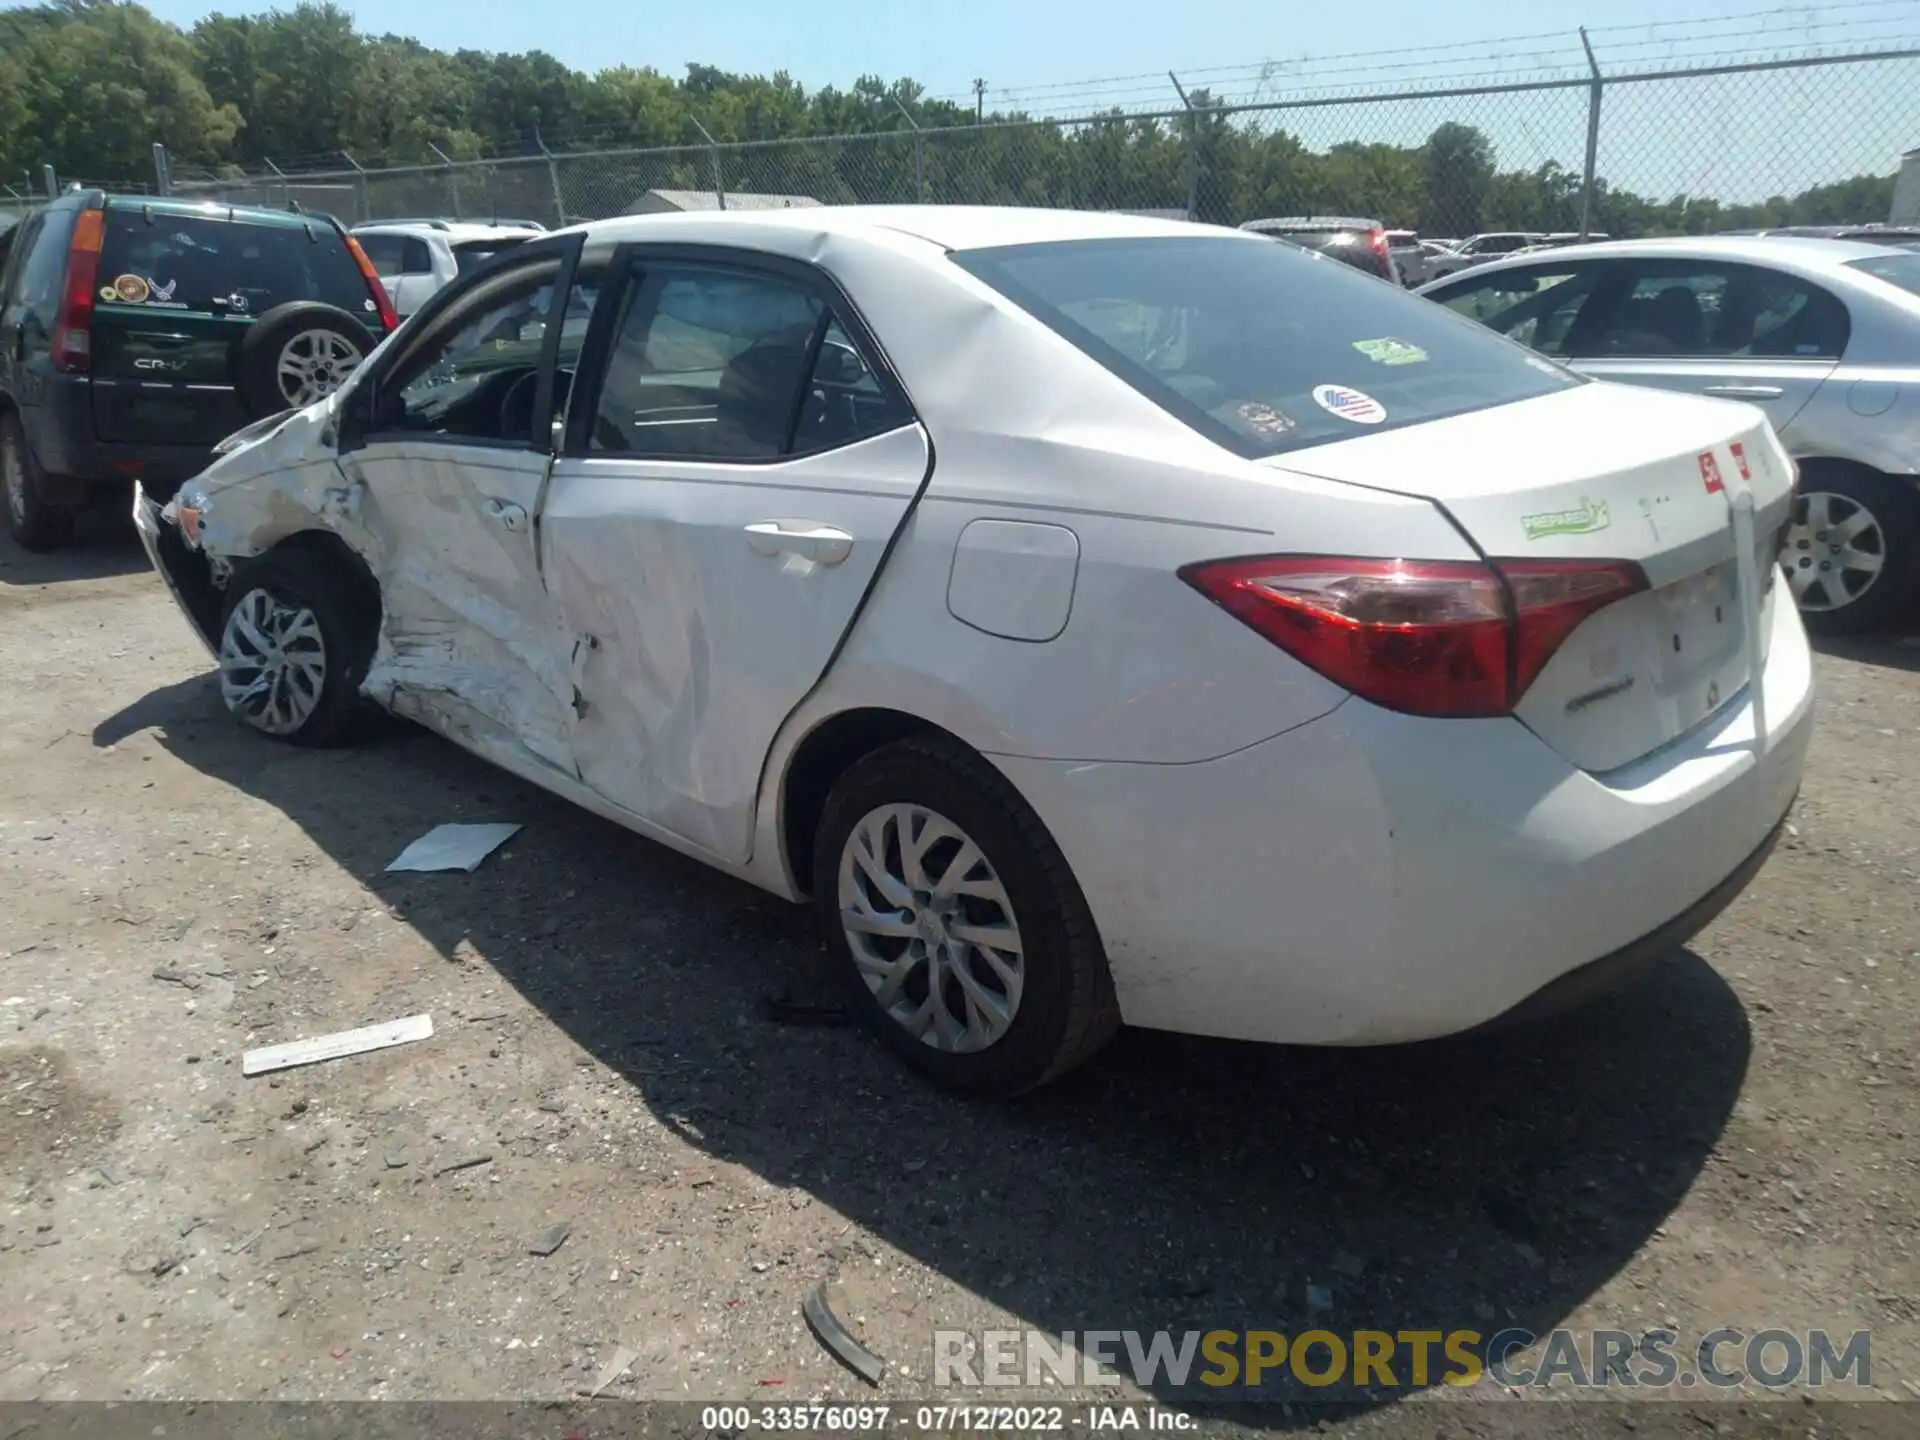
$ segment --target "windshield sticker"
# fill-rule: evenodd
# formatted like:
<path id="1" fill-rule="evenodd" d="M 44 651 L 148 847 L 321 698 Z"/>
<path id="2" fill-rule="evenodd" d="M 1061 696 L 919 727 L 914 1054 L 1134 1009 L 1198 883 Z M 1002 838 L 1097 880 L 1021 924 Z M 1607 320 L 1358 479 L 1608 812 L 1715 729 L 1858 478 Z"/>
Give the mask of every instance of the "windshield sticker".
<path id="1" fill-rule="evenodd" d="M 147 301 L 151 292 L 148 282 L 140 276 L 129 273 L 116 277 L 111 286 L 117 299 L 127 304 L 141 304 Z"/>
<path id="2" fill-rule="evenodd" d="M 164 304 L 171 302 L 178 284 L 177 280 L 163 285 L 156 279 L 150 285 L 151 299 L 154 303 Z"/>
<path id="3" fill-rule="evenodd" d="M 1724 482 L 1717 463 L 1717 459 L 1711 451 L 1699 453 L 1698 460 L 1701 477 L 1707 493 L 1720 493 L 1724 491 Z"/>
<path id="4" fill-rule="evenodd" d="M 1296 428 L 1296 422 L 1289 416 L 1271 406 L 1255 402 L 1250 402 L 1238 406 L 1237 413 L 1240 419 L 1248 428 L 1265 437 L 1272 438 L 1287 434 Z"/>
<path id="5" fill-rule="evenodd" d="M 1607 503 L 1584 497 L 1579 508 L 1521 516 L 1521 524 L 1527 540 L 1537 540 L 1551 536 L 1589 534 L 1609 528 L 1610 518 Z"/>
<path id="6" fill-rule="evenodd" d="M 1338 385 L 1321 385 L 1312 390 L 1312 397 L 1319 406 L 1332 414 L 1356 424 L 1373 425 L 1381 423 L 1386 417 L 1386 410 L 1376 399 L 1362 391 Z"/>
<path id="7" fill-rule="evenodd" d="M 1370 360 L 1386 366 L 1397 366 L 1424 363 L 1430 358 L 1425 349 L 1391 337 L 1376 339 L 1352 341 L 1352 347 Z"/>
<path id="8" fill-rule="evenodd" d="M 100 287 L 99 296 L 102 301 L 112 302 L 117 300 L 118 296 L 116 289 L 111 285 Z"/>

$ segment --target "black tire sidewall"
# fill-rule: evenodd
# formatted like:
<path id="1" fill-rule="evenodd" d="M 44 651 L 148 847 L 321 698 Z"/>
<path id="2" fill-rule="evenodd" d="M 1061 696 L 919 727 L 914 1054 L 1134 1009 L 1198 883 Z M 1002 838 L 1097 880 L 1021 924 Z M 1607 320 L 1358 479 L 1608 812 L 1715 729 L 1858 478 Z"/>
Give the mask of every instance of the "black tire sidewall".
<path id="1" fill-rule="evenodd" d="M 1880 525 L 1886 551 L 1882 571 L 1861 599 L 1839 609 L 1824 612 L 1802 611 L 1802 621 L 1812 634 L 1835 637 L 1860 634 L 1882 628 L 1905 611 L 1920 586 L 1920 488 L 1915 482 L 1877 474 L 1840 471 L 1805 475 L 1800 486 L 1800 496 L 1816 493 L 1835 494 L 1867 509 Z M 1782 561 L 1791 564 L 1791 551 Z"/>
<path id="2" fill-rule="evenodd" d="M 16 520 L 9 498 L 0 493 L 0 508 L 4 508 L 8 532 L 15 542 L 28 551 L 43 552 L 56 549 L 71 540 L 76 516 L 72 508 L 47 504 L 41 493 L 40 472 L 19 417 L 10 413 L 0 414 L 0 450 L 17 454 L 18 472 L 16 479 L 21 499 L 22 516 Z M 4 475 L 0 475 L 0 486 L 4 486 Z"/>
<path id="3" fill-rule="evenodd" d="M 355 345 L 363 362 L 376 343 L 367 328 L 348 311 L 319 302 L 295 301 L 273 308 L 259 317 L 238 343 L 235 353 L 235 385 L 249 412 L 258 419 L 287 410 L 290 403 L 280 390 L 277 369 L 280 356 L 289 339 L 306 330 L 324 330 L 339 334 Z"/>
<path id="4" fill-rule="evenodd" d="M 371 623 L 347 587 L 327 577 L 325 563 L 309 553 L 271 553 L 235 571 L 226 589 L 221 609 L 218 638 L 223 641 L 230 617 L 242 599 L 255 590 L 264 590 L 281 603 L 309 608 L 319 625 L 325 650 L 325 670 L 320 701 L 299 728 L 285 734 L 271 735 L 236 713 L 234 718 L 255 734 L 297 745 L 326 746 L 345 738 L 364 708 L 359 691 L 371 659 L 377 621 Z"/>
<path id="5" fill-rule="evenodd" d="M 885 1044 L 913 1066 L 947 1088 L 979 1098 L 1006 1098 L 1032 1088 L 1055 1073 L 1071 1038 L 1076 964 L 1104 966 L 1104 957 L 1075 952 L 1092 932 L 1084 901 L 1056 849 L 1016 791 L 981 761 L 966 763 L 938 749 L 907 742 L 886 747 L 856 764 L 835 787 L 822 814 L 814 852 L 813 896 L 817 918 L 850 1003 Z M 1021 934 L 1025 971 L 1020 1005 L 1006 1034 L 986 1050 L 970 1054 L 944 1053 L 922 1043 L 890 1017 L 865 985 L 839 919 L 838 887 L 841 852 L 857 823 L 877 807 L 910 802 L 935 811 L 961 828 L 978 846 L 1005 887 Z"/>

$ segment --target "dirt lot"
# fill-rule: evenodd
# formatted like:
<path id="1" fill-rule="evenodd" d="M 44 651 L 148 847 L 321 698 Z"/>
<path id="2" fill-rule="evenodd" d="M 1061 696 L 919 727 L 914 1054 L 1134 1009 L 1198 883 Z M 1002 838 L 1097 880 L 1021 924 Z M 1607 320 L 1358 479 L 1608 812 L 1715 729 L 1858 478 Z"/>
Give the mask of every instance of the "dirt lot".
<path id="1" fill-rule="evenodd" d="M 0 1311 L 0 1398 L 565 1399 L 593 1386 L 618 1349 L 635 1357 L 609 1396 L 755 1400 L 870 1394 L 821 1350 L 799 1316 L 802 1294 L 823 1279 L 848 1323 L 893 1364 L 883 1394 L 923 1394 L 934 1328 L 1608 1327 L 1871 1329 L 1874 1390 L 1903 1409 L 1711 1401 L 1605 1410 L 1605 1432 L 1706 1434 L 1715 1423 L 1793 1435 L 1920 1425 L 1920 1073 L 1920 647 L 1889 638 L 1821 657 L 1822 718 L 1793 832 L 1753 888 L 1690 949 L 1584 1014 L 1501 1041 L 1324 1055 L 1129 1033 L 1088 1070 L 1014 1108 L 968 1107 L 915 1084 L 855 1029 L 772 1019 L 769 1000 L 817 995 L 818 950 L 803 914 L 529 789 L 427 735 L 398 727 L 355 752 L 308 753 L 246 736 L 222 714 L 207 660 L 145 566 L 129 526 L 107 521 L 85 550 L 42 559 L 0 547 Z M 430 1041 L 266 1078 L 241 1078 L 242 1049 L 420 1012 L 435 1017 Z M 383 874 L 404 843 L 448 820 L 512 820 L 526 829 L 474 875 Z M 1431 1434 L 1433 1406 L 1385 1402 L 1333 1419 L 1308 1409 L 1262 1419 L 1379 1434 Z M 1501 1434 L 1512 1404 L 1458 1410 L 1465 1428 Z M 563 1222 L 565 1243 L 543 1258 L 529 1244 Z"/>

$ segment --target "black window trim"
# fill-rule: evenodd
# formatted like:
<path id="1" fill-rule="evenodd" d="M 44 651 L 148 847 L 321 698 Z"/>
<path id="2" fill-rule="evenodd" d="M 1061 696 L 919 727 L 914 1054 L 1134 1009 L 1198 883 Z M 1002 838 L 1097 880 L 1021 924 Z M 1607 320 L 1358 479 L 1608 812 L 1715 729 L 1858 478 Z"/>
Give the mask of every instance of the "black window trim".
<path id="1" fill-rule="evenodd" d="M 1578 333 L 1581 346 L 1569 345 L 1567 361 L 1614 362 L 1777 364 L 1819 365 L 1829 367 L 1842 361 L 1852 338 L 1852 317 L 1847 305 L 1832 290 L 1793 271 L 1741 259 L 1693 256 L 1645 255 L 1611 259 L 1616 272 L 1594 288 L 1594 298 L 1606 293 L 1606 303 L 1592 318 L 1583 313 L 1569 333 L 1569 341 Z M 1726 270 L 1730 289 L 1735 272 L 1778 277 L 1832 303 L 1841 317 L 1842 330 L 1839 348 L 1835 354 L 1781 356 L 1692 353 L 1660 355 L 1601 352 L 1596 348 L 1619 308 L 1642 278 L 1663 268 L 1687 266 Z"/>
<path id="2" fill-rule="evenodd" d="M 357 386 L 351 394 L 360 417 L 377 413 L 379 392 L 394 374 L 427 348 L 444 338 L 449 320 L 457 326 L 477 293 L 517 270 L 539 268 L 559 262 L 552 289 L 563 323 L 549 323 L 538 363 L 535 398 L 528 440 L 522 442 L 497 440 L 484 437 L 439 435 L 407 430 L 373 431 L 343 424 L 337 453 L 346 455 L 380 443 L 441 445 L 461 449 L 550 454 L 554 381 L 566 307 L 579 271 L 583 237 L 575 233 L 541 241 L 504 252 L 470 274 L 435 292 L 405 324 L 414 333 Z M 601 306 L 597 305 L 592 324 L 598 324 Z"/>
<path id="3" fill-rule="evenodd" d="M 826 454 L 920 423 L 919 413 L 878 338 L 844 287 L 825 269 L 813 263 L 769 252 L 717 244 L 625 243 L 614 248 L 606 282 L 583 348 L 567 413 L 567 432 L 559 454 L 568 459 L 701 466 L 772 466 Z M 787 443 L 780 454 L 768 456 L 695 456 L 590 449 L 591 422 L 597 411 L 614 342 L 632 296 L 644 282 L 647 267 L 673 264 L 693 265 L 777 278 L 800 286 L 822 301 L 822 314 L 809 341 L 807 366 L 787 424 Z M 903 411 L 899 424 L 858 439 L 806 450 L 793 450 L 792 443 L 825 334 L 837 319 L 886 394 Z"/>

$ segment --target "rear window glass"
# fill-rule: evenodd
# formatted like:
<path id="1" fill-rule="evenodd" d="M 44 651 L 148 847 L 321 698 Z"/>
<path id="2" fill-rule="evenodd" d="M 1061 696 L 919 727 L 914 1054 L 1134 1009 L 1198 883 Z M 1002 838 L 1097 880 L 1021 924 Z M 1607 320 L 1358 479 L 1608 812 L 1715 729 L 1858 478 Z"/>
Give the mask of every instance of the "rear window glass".
<path id="1" fill-rule="evenodd" d="M 318 220 L 294 228 L 213 217 L 154 211 L 150 222 L 142 208 L 109 210 L 98 274 L 103 296 L 110 289 L 119 303 L 209 313 L 259 315 L 289 301 L 317 301 L 344 309 L 374 328 L 378 324 L 377 308 L 366 281 L 337 231 Z"/>
<path id="2" fill-rule="evenodd" d="M 1920 295 L 1920 252 L 1882 256 L 1848 262 L 1850 266 L 1916 295 Z"/>
<path id="3" fill-rule="evenodd" d="M 1211 236 L 1046 243 L 958 252 L 953 259 L 1184 422 L 1240 455 L 1258 458 L 1527 399 L 1586 382 L 1473 323 L 1361 273 L 1284 246 Z"/>

